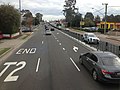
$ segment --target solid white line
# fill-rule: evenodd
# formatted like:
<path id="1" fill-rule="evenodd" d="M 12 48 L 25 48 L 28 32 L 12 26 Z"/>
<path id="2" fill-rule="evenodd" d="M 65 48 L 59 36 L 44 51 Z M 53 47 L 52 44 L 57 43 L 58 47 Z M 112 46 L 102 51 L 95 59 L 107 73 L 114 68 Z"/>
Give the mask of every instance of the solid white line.
<path id="1" fill-rule="evenodd" d="M 76 64 L 73 60 L 74 59 L 70 58 L 71 61 L 74 65 L 79 72 L 80 70 Z"/>
<path id="2" fill-rule="evenodd" d="M 40 59 L 39 57 L 37 65 L 36 71 L 37 73 L 39 69 Z"/>

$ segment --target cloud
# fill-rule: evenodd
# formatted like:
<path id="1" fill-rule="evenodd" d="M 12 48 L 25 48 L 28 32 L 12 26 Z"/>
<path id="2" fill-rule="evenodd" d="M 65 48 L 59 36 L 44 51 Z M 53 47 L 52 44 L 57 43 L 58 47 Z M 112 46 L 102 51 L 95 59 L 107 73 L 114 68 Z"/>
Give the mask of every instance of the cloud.
<path id="1" fill-rule="evenodd" d="M 64 17 L 62 13 L 63 8 L 64 10 L 63 5 L 65 4 L 65 0 L 21 0 L 22 4 L 22 9 L 27 9 L 29 10 L 33 13 L 35 13 L 39 12 L 43 14 L 44 14 L 44 15 L 47 19 L 48 17 L 52 19 L 53 18 L 57 18 L 55 17 L 61 18 L 61 16 Z M 95 15 L 97 15 L 97 14 L 101 16 L 102 16 L 99 12 L 95 11 L 98 10 L 105 7 L 105 6 L 101 4 L 103 3 L 108 3 L 108 10 L 108 14 L 119 14 L 120 10 L 120 7 L 109 7 L 110 6 L 119 6 L 120 1 L 118 0 L 75 0 L 77 1 L 76 8 L 77 6 L 79 8 L 79 12 L 83 14 L 84 16 L 86 13 L 87 12 L 91 12 Z M 0 0 L 0 4 L 3 3 L 11 3 L 9 4 L 14 5 L 18 10 L 19 6 L 19 0 Z M 104 9 L 100 11 L 100 12 L 104 14 Z M 92 10 L 92 8 L 94 8 L 97 10 Z"/>

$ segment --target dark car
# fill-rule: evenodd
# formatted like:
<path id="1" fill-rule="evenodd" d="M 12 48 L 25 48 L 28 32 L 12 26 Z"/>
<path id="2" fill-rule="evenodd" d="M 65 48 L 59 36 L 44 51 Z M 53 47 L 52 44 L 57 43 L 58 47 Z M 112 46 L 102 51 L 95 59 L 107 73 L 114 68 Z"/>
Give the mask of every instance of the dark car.
<path id="1" fill-rule="evenodd" d="M 90 52 L 83 54 L 81 54 L 79 58 L 80 63 L 82 64 L 89 70 L 92 75 L 93 79 L 96 81 L 103 81 L 109 83 L 119 83 L 120 79 L 120 58 L 112 53 L 110 52 L 96 51 L 92 51 L 94 52 Z"/>

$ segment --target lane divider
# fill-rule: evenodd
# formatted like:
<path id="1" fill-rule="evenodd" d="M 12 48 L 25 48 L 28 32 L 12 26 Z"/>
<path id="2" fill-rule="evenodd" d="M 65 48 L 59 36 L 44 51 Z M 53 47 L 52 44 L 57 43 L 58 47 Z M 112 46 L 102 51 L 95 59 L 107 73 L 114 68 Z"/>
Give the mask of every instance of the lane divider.
<path id="1" fill-rule="evenodd" d="M 76 64 L 73 60 L 74 59 L 70 58 L 71 61 L 78 71 L 80 72 L 80 70 Z"/>
<path id="2" fill-rule="evenodd" d="M 38 57 L 37 67 L 36 68 L 36 72 L 38 72 L 40 64 L 41 59 L 39 58 Z"/>

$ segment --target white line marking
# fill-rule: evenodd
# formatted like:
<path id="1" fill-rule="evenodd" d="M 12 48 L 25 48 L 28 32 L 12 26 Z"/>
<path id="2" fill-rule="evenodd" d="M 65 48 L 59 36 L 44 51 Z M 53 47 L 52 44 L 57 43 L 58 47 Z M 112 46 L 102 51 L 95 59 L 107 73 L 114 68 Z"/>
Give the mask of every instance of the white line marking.
<path id="1" fill-rule="evenodd" d="M 65 48 L 62 49 L 65 51 Z"/>
<path id="2" fill-rule="evenodd" d="M 93 47 L 89 46 L 91 45 L 86 44 L 83 42 L 77 39 L 72 37 L 72 36 L 69 35 L 64 33 L 64 32 L 57 30 L 60 32 L 65 35 L 78 42 L 82 44 L 88 48 L 93 50 L 96 51 L 97 51 L 97 49 Z"/>
<path id="3" fill-rule="evenodd" d="M 58 32 L 57 34 L 59 34 Z"/>
<path id="4" fill-rule="evenodd" d="M 74 59 L 70 58 L 71 61 L 74 65 L 79 72 L 80 70 L 76 64 L 73 60 Z"/>
<path id="5" fill-rule="evenodd" d="M 42 41 L 42 45 L 44 42 L 45 41 Z"/>
<path id="6" fill-rule="evenodd" d="M 58 44 L 61 45 L 61 43 Z"/>
<path id="7" fill-rule="evenodd" d="M 59 42 L 59 40 L 56 41 Z"/>
<path id="8" fill-rule="evenodd" d="M 39 57 L 37 64 L 36 72 L 38 72 L 39 69 L 40 59 Z"/>

